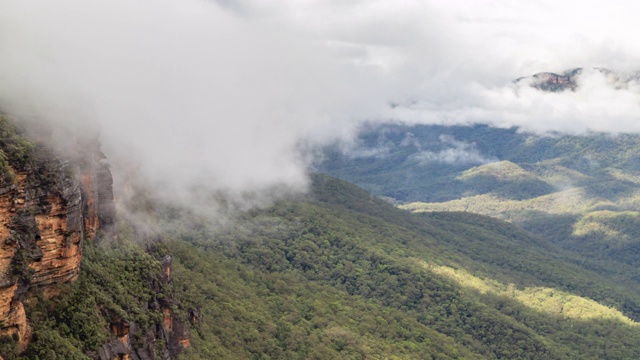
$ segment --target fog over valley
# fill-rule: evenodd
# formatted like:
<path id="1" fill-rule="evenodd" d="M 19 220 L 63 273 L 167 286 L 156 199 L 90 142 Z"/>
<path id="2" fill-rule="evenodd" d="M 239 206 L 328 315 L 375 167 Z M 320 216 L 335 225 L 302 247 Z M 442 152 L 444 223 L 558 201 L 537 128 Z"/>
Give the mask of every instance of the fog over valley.
<path id="1" fill-rule="evenodd" d="M 640 41 L 640 2 L 615 0 L 557 1 L 333 0 L 0 0 L 0 360 L 31 359 L 107 360 L 312 359 L 640 359 Z"/>
<path id="2" fill-rule="evenodd" d="M 554 132 L 584 134 L 593 131 L 615 133 L 640 131 L 640 85 L 636 77 L 640 46 L 634 38 L 638 25 L 633 16 L 638 5 L 622 1 L 555 2 L 539 0 L 516 4 L 510 1 L 477 1 L 473 5 L 440 1 L 287 1 L 270 4 L 259 1 L 143 0 L 33 1 L 5 0 L 0 5 L 0 99 L 2 107 L 19 117 L 40 119 L 79 133 L 99 131 L 104 149 L 118 179 L 140 176 L 176 195 L 200 189 L 238 193 L 258 191 L 282 185 L 301 192 L 307 185 L 306 168 L 313 158 L 308 149 L 340 139 L 349 144 L 362 122 L 459 125 L 482 124 L 538 133 Z M 527 81 L 513 82 L 518 78 L 546 71 L 559 73 L 577 67 L 583 67 L 576 91 L 545 93 L 530 87 Z M 422 161 L 460 161 L 456 154 L 423 154 Z M 474 153 L 471 160 L 480 163 L 491 160 Z M 615 76 L 598 71 L 596 67 L 615 70 Z M 474 150 L 459 144 L 454 151 Z"/>

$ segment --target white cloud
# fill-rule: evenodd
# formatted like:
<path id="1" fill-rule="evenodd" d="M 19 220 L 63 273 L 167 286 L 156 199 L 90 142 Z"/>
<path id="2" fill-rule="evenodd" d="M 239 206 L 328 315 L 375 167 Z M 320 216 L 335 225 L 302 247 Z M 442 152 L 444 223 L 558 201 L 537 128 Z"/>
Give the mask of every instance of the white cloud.
<path id="1" fill-rule="evenodd" d="M 485 123 L 503 127 L 516 126 L 535 132 L 640 131 L 639 83 L 618 90 L 597 72 L 587 72 L 578 91 L 547 95 L 511 80 L 541 71 L 561 71 L 568 68 L 601 66 L 624 71 L 636 70 L 640 54 L 640 43 L 634 38 L 640 29 L 636 18 L 640 5 L 630 1 L 532 1 L 486 0 L 470 2 L 432 1 L 286 1 L 118 0 L 5 0 L 0 3 L 0 103 L 14 112 L 50 118 L 75 128 L 92 120 L 99 126 L 108 156 L 116 163 L 134 157 L 140 165 L 137 171 L 175 190 L 200 185 L 237 192 L 285 184 L 300 189 L 305 187 L 304 162 L 298 151 L 301 142 L 322 142 L 331 138 L 348 136 L 363 120 L 447 124 Z M 389 107 L 391 102 L 404 106 Z"/>
<path id="2" fill-rule="evenodd" d="M 304 162 L 295 150 L 303 137 L 325 138 L 351 126 L 345 119 L 367 109 L 356 100 L 370 80 L 328 54 L 323 45 L 284 26 L 240 17 L 212 3 L 195 0 L 129 0 L 90 1 L 62 0 L 54 3 L 47 1 L 4 1 L 0 7 L 0 102 L 12 111 L 31 117 L 38 117 L 86 131 L 94 121 L 100 129 L 105 149 L 112 162 L 137 161 L 136 171 L 166 187 L 166 193 L 204 184 L 211 189 L 237 192 L 265 188 L 284 183 L 294 188 L 305 188 Z"/>
<path id="3" fill-rule="evenodd" d="M 450 146 L 445 149 L 438 151 L 431 151 L 425 150 L 412 154 L 410 158 L 423 165 L 426 165 L 432 163 L 441 163 L 451 165 L 484 164 L 498 161 L 497 158 L 484 156 L 477 148 L 475 143 L 469 143 L 462 141 L 455 140 L 453 137 L 446 135 L 440 135 L 439 140 L 445 145 Z"/>

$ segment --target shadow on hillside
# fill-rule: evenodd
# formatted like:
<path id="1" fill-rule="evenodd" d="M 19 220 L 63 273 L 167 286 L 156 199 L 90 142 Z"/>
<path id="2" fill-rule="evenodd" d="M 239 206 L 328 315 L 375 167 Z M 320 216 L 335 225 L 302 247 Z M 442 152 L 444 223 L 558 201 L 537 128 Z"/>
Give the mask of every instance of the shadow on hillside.
<path id="1" fill-rule="evenodd" d="M 593 215 L 585 226 L 590 226 L 594 229 L 576 235 L 575 230 L 582 216 L 573 214 L 559 215 L 553 215 L 538 211 L 529 211 L 524 214 L 520 214 L 518 218 L 526 220 L 515 223 L 533 233 L 549 240 L 567 250 L 577 254 L 588 255 L 591 259 L 621 262 L 636 267 L 640 266 L 640 220 L 636 216 L 619 213 L 615 213 L 609 217 Z M 598 211 L 612 209 L 597 209 Z"/>
<path id="2" fill-rule="evenodd" d="M 581 216 L 574 214 L 551 214 L 541 211 L 530 210 L 519 212 L 517 217 L 522 220 L 515 223 L 516 225 L 520 226 L 526 230 L 543 237 L 554 243 L 562 245 L 562 243 L 573 237 L 573 226 Z"/>
<path id="3" fill-rule="evenodd" d="M 615 202 L 628 198 L 638 191 L 638 184 L 627 180 L 618 179 L 609 174 L 599 174 L 596 180 L 591 179 L 577 185 L 583 188 L 587 197 L 595 199 L 604 199 Z"/>

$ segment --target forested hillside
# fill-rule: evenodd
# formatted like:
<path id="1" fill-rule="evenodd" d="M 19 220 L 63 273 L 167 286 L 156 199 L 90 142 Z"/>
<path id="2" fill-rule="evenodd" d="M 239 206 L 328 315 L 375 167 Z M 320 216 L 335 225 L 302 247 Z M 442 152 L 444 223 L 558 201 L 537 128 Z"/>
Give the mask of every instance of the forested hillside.
<path id="1" fill-rule="evenodd" d="M 413 211 L 462 211 L 483 214 L 509 221 L 554 242 L 586 261 L 597 265 L 599 272 L 615 274 L 612 282 L 637 281 L 640 224 L 637 220 L 640 205 L 640 136 L 631 134 L 587 134 L 580 136 L 549 134 L 543 136 L 518 132 L 514 129 L 497 129 L 484 126 L 458 127 L 387 125 L 365 129 L 358 143 L 347 151 L 340 151 L 335 147 L 327 149 L 327 158 L 319 167 L 323 171 L 359 184 L 373 193 L 391 198 L 403 208 Z"/>
<path id="2" fill-rule="evenodd" d="M 637 271 L 624 263 L 610 268 L 605 260 L 589 259 L 564 249 L 555 242 L 498 219 L 464 212 L 437 212 L 413 213 L 402 210 L 347 182 L 324 175 L 313 175 L 310 193 L 283 200 L 265 208 L 236 213 L 224 221 L 213 221 L 211 214 L 153 198 L 150 192 L 140 191 L 124 205 L 130 211 L 115 222 L 111 238 L 99 233 L 95 241 L 84 241 L 78 278 L 55 286 L 53 296 L 34 286 L 24 307 L 30 331 L 23 349 L 14 337 L 3 337 L 0 350 L 5 358 L 64 359 L 157 358 L 210 359 L 354 359 L 377 358 L 404 359 L 486 359 L 509 358 L 550 359 L 629 359 L 640 357 L 640 300 Z M 11 164 L 13 151 L 5 151 Z"/>
<path id="3" fill-rule="evenodd" d="M 367 358 L 426 359 L 466 358 L 620 359 L 640 357 L 639 299 L 631 288 L 611 283 L 607 278 L 577 262 L 553 244 L 509 224 L 486 217 L 464 213 L 413 214 L 400 210 L 344 181 L 318 175 L 313 177 L 313 191 L 309 195 L 281 202 L 266 209 L 249 211 L 221 228 L 193 210 L 139 196 L 132 200 L 133 217 L 144 216 L 160 232 L 142 239 L 123 217 L 118 224 L 118 241 L 100 244 L 86 243 L 79 281 L 63 286 L 61 297 L 51 300 L 42 298 L 30 303 L 27 312 L 34 331 L 32 342 L 23 354 L 30 358 L 99 358 L 105 352 L 104 342 L 129 340 L 133 356 L 143 351 L 162 357 L 163 339 L 147 342 L 155 332 L 171 331 L 186 335 L 178 345 L 187 350 L 179 357 L 186 359 L 308 359 L 363 359 Z"/>
<path id="4" fill-rule="evenodd" d="M 640 329 L 634 319 L 640 318 L 640 297 L 626 287 L 611 283 L 607 278 L 574 262 L 554 245 L 506 223 L 481 216 L 462 213 L 412 214 L 392 207 L 352 185 L 324 176 L 315 176 L 313 194 L 307 198 L 282 202 L 271 208 L 248 213 L 225 230 L 211 228 L 206 220 L 184 209 L 155 207 L 157 220 L 165 225 L 166 249 L 174 255 L 174 294 L 185 309 L 196 309 L 190 347 L 183 357 L 189 359 L 230 358 L 454 358 L 632 358 L 640 355 Z"/>

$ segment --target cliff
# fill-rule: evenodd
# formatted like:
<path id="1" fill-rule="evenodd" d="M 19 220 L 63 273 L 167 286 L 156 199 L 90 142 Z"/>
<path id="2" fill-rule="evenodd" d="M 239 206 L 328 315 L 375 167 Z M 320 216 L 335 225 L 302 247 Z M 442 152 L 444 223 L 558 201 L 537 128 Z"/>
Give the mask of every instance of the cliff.
<path id="1" fill-rule="evenodd" d="M 137 241 L 135 235 L 124 246 L 130 246 L 133 258 L 122 258 L 121 253 L 100 256 L 122 245 L 115 231 L 116 213 L 112 188 L 113 179 L 97 139 L 86 141 L 70 140 L 64 155 L 49 146 L 46 131 L 28 135 L 7 116 L 0 113 L 0 360 L 36 355 L 45 358 L 52 353 L 61 358 L 76 358 L 61 346 L 65 337 L 83 340 L 79 343 L 71 341 L 77 352 L 95 359 L 172 359 L 189 345 L 188 330 L 181 319 L 173 314 L 176 305 L 171 294 L 171 257 L 166 254 L 155 258 L 133 243 Z M 86 280 L 79 286 L 74 286 L 81 275 L 82 265 Z M 83 266 L 87 245 L 91 245 L 91 256 Z M 107 267 L 109 272 L 95 272 L 95 267 Z M 46 338 L 55 331 L 56 338 Z M 88 287 L 94 294 L 86 294 Z"/>
<path id="2" fill-rule="evenodd" d="M 57 295 L 57 285 L 76 280 L 79 273 L 82 254 L 82 242 L 85 237 L 93 239 L 98 229 L 103 228 L 109 231 L 115 222 L 115 211 L 111 186 L 111 177 L 106 164 L 94 161 L 100 154 L 96 147 L 81 156 L 55 156 L 55 151 L 43 144 L 30 142 L 6 115 L 0 119 L 0 152 L 2 161 L 0 183 L 0 336 L 17 338 L 23 348 L 28 342 L 30 328 L 25 317 L 24 302 L 39 292 L 48 298 Z M 83 178 L 83 183 L 76 179 Z"/>
<path id="3" fill-rule="evenodd" d="M 87 238 L 93 240 L 96 236 L 99 230 L 103 232 L 104 238 L 113 238 L 115 231 L 114 227 L 116 216 L 112 186 L 113 186 L 113 181 L 111 172 L 100 149 L 99 142 L 95 141 L 81 143 L 81 148 L 89 150 L 86 154 L 78 159 L 80 166 L 80 177 L 83 193 L 83 210 L 84 230 Z"/>

